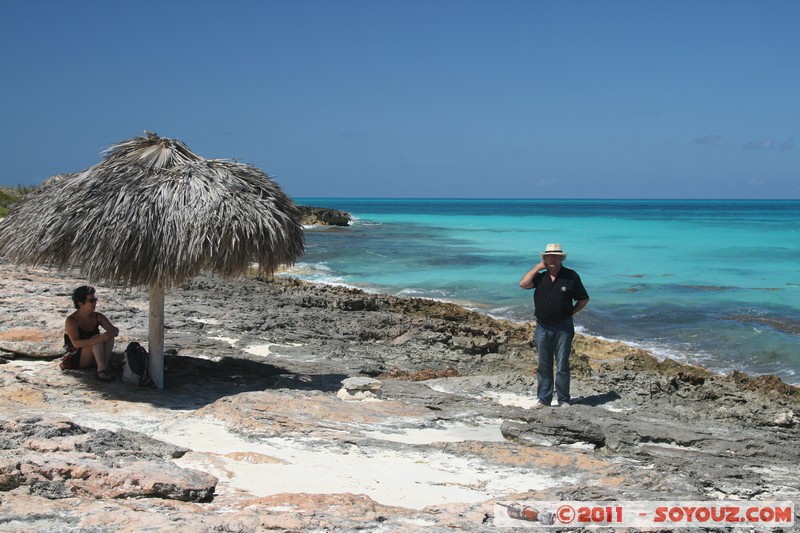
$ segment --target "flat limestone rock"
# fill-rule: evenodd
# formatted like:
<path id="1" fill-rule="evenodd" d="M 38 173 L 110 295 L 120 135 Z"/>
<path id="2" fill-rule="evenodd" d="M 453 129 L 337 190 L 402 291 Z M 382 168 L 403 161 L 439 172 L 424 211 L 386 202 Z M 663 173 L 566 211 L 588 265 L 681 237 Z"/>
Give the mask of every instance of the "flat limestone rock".
<path id="1" fill-rule="evenodd" d="M 283 277 L 227 279 L 203 275 L 166 292 L 165 387 L 162 391 L 96 381 L 93 370 L 60 372 L 57 362 L 16 357 L 0 367 L 0 531 L 24 531 L 414 531 L 419 530 L 480 532 L 492 530 L 495 501 L 556 500 L 742 500 L 775 498 L 798 501 L 796 445 L 800 441 L 799 390 L 768 376 L 718 375 L 651 356 L 641 350 L 578 335 L 573 345 L 572 407 L 535 410 L 535 357 L 530 342 L 530 324 L 505 323 L 451 304 L 366 293 L 351 288 L 318 286 Z M 60 347 L 72 289 L 88 280 L 32 269 L 20 269 L 1 262 L 3 290 L 0 294 L 0 346 L 35 354 L 45 342 Z M 147 292 L 100 287 L 103 311 L 121 328 L 115 355 L 130 341 L 147 340 Z"/>
<path id="2" fill-rule="evenodd" d="M 343 388 L 354 391 L 366 390 L 367 391 L 377 391 L 382 389 L 382 382 L 376 379 L 367 377 L 351 377 L 342 381 Z"/>
<path id="3" fill-rule="evenodd" d="M 362 377 L 351 377 L 342 381 L 342 387 L 337 393 L 337 397 L 344 400 L 355 400 L 359 401 L 378 400 L 382 399 L 382 382 L 374 378 Z"/>
<path id="4" fill-rule="evenodd" d="M 129 430 L 91 430 L 56 416 L 16 417 L 0 418 L 0 432 L 2 436 L 3 458 L 0 462 L 0 491 L 8 491 L 21 488 L 50 499 L 60 499 L 79 496 L 97 499 L 144 498 L 202 502 L 212 498 L 218 481 L 216 477 L 205 472 L 180 467 L 169 460 L 183 455 L 186 451 Z"/>

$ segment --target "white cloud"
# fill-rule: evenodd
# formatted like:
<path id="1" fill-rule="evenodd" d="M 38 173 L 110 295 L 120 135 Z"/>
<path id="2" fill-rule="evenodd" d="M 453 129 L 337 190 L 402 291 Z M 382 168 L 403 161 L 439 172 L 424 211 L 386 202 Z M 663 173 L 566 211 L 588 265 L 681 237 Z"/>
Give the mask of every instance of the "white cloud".
<path id="1" fill-rule="evenodd" d="M 751 141 L 742 146 L 744 149 L 759 150 L 769 150 L 773 148 L 775 144 L 774 140 L 771 138 L 767 138 L 767 139 Z"/>

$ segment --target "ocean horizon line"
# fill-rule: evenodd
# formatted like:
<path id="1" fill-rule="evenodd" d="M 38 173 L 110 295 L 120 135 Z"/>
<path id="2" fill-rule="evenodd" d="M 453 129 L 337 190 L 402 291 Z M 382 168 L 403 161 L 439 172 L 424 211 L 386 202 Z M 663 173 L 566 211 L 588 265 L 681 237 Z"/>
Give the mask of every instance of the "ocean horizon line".
<path id="1" fill-rule="evenodd" d="M 357 201 L 393 201 L 400 200 L 423 201 L 500 201 L 523 202 L 531 201 L 554 202 L 729 202 L 733 203 L 764 202 L 800 202 L 800 198 L 751 198 L 746 199 L 732 198 L 608 198 L 571 198 L 501 197 L 383 197 L 361 196 L 293 196 L 297 200 L 334 200 Z"/>

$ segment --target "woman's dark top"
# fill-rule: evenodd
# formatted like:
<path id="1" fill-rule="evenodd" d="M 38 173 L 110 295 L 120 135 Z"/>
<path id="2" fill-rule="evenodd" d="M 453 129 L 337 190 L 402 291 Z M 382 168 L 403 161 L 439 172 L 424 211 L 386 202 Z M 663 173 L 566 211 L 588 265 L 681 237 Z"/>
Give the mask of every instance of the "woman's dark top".
<path id="1" fill-rule="evenodd" d="M 89 331 L 83 330 L 78 324 L 78 333 L 79 339 L 88 339 L 100 334 L 99 327 L 99 320 L 97 319 L 97 315 L 95 312 L 94 316 L 96 321 L 95 328 Z M 64 338 L 65 345 L 68 350 L 74 350 L 72 343 L 68 335 L 65 333 Z"/>

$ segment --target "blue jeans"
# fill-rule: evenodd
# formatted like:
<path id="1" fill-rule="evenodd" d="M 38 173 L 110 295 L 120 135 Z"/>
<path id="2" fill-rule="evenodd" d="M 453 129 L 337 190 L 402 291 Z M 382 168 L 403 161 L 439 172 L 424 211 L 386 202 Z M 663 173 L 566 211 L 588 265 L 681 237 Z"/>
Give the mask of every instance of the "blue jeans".
<path id="1" fill-rule="evenodd" d="M 538 354 L 537 382 L 537 396 L 540 402 L 550 406 L 554 391 L 553 372 L 554 359 L 556 364 L 555 390 L 559 403 L 570 400 L 570 368 L 569 361 L 574 333 L 573 319 L 571 318 L 554 325 L 545 325 L 537 323 L 535 330 L 534 339 Z"/>

